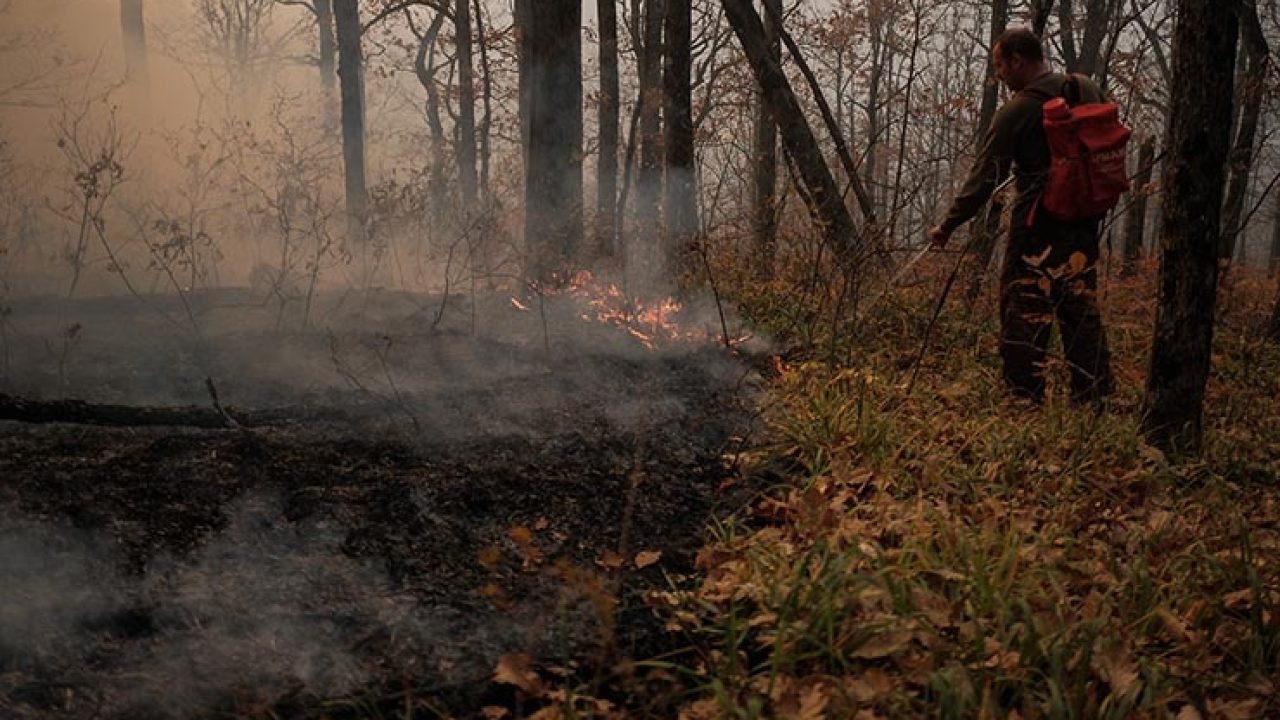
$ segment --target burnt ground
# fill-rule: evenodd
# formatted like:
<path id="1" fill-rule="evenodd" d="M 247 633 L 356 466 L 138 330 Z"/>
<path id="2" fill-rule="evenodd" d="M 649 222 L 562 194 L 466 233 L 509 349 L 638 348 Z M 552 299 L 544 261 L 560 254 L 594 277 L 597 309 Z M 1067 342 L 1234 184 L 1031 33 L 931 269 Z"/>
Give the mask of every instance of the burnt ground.
<path id="1" fill-rule="evenodd" d="M 533 321 L 501 298 L 479 307 L 458 298 L 443 322 L 434 323 L 434 299 L 384 295 L 356 306 L 349 298 L 330 297 L 321 329 L 287 331 L 267 308 L 228 293 L 192 299 L 199 335 L 181 330 L 173 297 L 13 303 L 5 336 L 3 392 L 0 429 L 0 711 L 4 717 L 140 718 L 371 712 L 382 699 L 397 708 L 406 689 L 460 715 L 516 700 L 512 688 L 490 682 L 497 659 L 515 651 L 586 676 L 620 658 L 650 658 L 676 647 L 643 598 L 689 572 L 709 518 L 739 506 L 744 488 L 731 482 L 731 459 L 750 435 L 753 372 L 710 342 L 670 342 L 651 350 L 617 327 L 584 318 L 581 303 L 563 298 Z M 213 378 L 223 408 L 239 425 L 218 427 L 203 377 Z"/>

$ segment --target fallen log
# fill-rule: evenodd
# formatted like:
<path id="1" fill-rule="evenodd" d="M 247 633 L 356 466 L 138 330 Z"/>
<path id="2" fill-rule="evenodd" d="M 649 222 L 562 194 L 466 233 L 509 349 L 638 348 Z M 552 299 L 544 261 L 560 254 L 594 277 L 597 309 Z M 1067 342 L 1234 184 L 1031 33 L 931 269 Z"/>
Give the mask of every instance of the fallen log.
<path id="1" fill-rule="evenodd" d="M 262 427 L 283 425 L 303 419 L 316 420 L 317 409 L 277 409 L 257 411 L 243 411 L 228 407 L 221 411 L 217 408 L 193 406 L 163 407 L 143 407 L 123 405 L 89 403 L 81 400 L 33 400 L 0 393 L 0 421 L 12 421 L 36 424 L 60 423 L 126 427 L 159 426 L 172 426 L 208 429 L 226 429 Z M 336 410 L 319 412 L 327 418 L 342 416 Z"/>

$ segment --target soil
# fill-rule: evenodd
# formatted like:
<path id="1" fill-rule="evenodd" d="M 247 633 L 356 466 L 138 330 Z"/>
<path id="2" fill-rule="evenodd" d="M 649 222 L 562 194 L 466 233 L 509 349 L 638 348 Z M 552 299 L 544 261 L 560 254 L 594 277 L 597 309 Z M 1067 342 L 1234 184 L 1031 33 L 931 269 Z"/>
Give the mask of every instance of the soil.
<path id="1" fill-rule="evenodd" d="M 750 489 L 733 482 L 733 458 L 751 435 L 753 371 L 711 341 L 673 341 L 652 349 L 565 298 L 535 317 L 498 297 L 472 303 L 454 298 L 452 312 L 433 322 L 440 298 L 381 296 L 354 309 L 349 298 L 328 298 L 325 329 L 279 329 L 293 320 L 245 297 L 225 293 L 186 299 L 200 333 L 182 331 L 176 298 L 35 301 L 11 306 L 4 352 L 0 439 L 0 716 L 58 718 L 366 715 L 384 702 L 396 708 L 407 691 L 461 716 L 517 701 L 514 689 L 490 680 L 499 658 L 517 652 L 585 676 L 622 658 L 649 658 L 675 648 L 644 598 L 688 574 L 709 519 L 740 506 Z"/>

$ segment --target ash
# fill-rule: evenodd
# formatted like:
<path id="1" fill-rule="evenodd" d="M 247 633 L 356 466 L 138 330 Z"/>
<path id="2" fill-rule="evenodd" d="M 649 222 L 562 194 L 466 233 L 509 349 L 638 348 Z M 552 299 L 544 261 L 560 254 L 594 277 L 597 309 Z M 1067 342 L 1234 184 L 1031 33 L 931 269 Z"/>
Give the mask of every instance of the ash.
<path id="1" fill-rule="evenodd" d="M 155 718 L 304 713 L 336 698 L 367 709 L 411 691 L 463 714 L 507 697 L 488 679 L 503 653 L 526 652 L 545 662 L 580 667 L 660 653 L 672 644 L 644 603 L 644 594 L 689 571 L 707 519 L 742 502 L 738 494 L 721 490 L 750 428 L 755 373 L 713 341 L 723 329 L 707 306 L 682 312 L 682 339 L 649 342 L 633 329 L 599 321 L 575 298 L 546 298 L 539 307 L 498 296 L 475 300 L 393 294 L 327 297 L 307 329 L 240 293 L 224 291 L 186 298 L 193 315 L 184 321 L 177 297 L 14 302 L 0 391 L 54 408 L 68 397 L 92 404 L 166 409 L 162 423 L 0 421 L 0 716 L 24 718 Z M 205 377 L 239 427 L 211 428 L 181 420 L 211 405 Z M 626 560 L 639 551 L 661 551 L 663 562 L 640 570 Z M 616 613 L 600 613 L 601 592 L 617 601 Z"/>

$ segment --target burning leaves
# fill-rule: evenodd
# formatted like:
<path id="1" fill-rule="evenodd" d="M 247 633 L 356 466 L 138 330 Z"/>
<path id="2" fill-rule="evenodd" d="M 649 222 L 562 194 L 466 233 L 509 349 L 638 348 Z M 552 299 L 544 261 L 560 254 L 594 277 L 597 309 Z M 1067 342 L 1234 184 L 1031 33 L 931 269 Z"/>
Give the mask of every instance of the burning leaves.
<path id="1" fill-rule="evenodd" d="M 551 298 L 567 298 L 580 305 L 575 317 L 583 322 L 596 323 L 616 327 L 650 350 L 669 344 L 715 342 L 720 334 L 709 328 L 697 328 L 690 322 L 685 304 L 670 296 L 652 299 L 629 295 L 619 285 L 600 280 L 587 271 L 579 271 L 566 279 L 545 285 L 531 284 L 532 300 L 513 297 L 509 301 L 515 309 L 525 312 L 543 312 L 540 304 Z M 728 339 L 729 344 L 742 343 L 750 338 L 750 334 Z"/>

